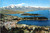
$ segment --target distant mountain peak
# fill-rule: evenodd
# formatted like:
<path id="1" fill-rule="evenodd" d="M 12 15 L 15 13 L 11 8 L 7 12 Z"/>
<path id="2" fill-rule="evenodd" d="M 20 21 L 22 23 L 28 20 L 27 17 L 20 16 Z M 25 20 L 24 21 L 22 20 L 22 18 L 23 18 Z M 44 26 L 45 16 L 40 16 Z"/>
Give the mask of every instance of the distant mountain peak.
<path id="1" fill-rule="evenodd" d="M 44 7 L 39 7 L 27 6 L 23 6 L 20 4 L 16 5 L 12 4 L 13 5 L 7 6 L 0 8 L 1 11 L 1 9 L 4 10 L 8 10 L 19 11 L 17 10 L 22 11 L 30 11 L 41 10 L 46 10 L 50 9 L 50 8 Z"/>
<path id="2" fill-rule="evenodd" d="M 12 4 L 12 5 L 9 6 L 12 8 L 14 8 L 16 6 Z"/>

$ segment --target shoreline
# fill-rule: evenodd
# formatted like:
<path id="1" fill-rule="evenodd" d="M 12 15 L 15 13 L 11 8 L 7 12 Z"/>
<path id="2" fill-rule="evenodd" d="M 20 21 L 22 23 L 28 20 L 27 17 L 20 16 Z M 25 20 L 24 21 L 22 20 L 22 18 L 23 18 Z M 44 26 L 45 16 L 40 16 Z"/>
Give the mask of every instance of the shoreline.
<path id="1" fill-rule="evenodd" d="M 41 27 L 50 27 L 50 26 L 39 26 Z M 23 21 L 21 20 L 20 19 L 17 23 L 20 21 Z M 32 25 L 34 26 L 38 26 L 39 25 Z M 28 25 L 27 23 L 26 25 Z M 30 24 L 30 26 L 31 26 L 31 25 Z"/>

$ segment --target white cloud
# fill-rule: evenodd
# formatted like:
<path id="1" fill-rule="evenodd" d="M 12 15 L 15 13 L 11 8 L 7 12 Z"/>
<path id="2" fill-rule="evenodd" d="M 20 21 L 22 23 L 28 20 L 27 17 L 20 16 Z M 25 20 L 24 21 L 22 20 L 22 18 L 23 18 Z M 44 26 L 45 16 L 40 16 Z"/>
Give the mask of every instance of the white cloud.
<path id="1" fill-rule="evenodd" d="M 20 4 L 15 5 L 17 6 L 21 6 L 25 4 L 26 3 L 22 3 Z"/>
<path id="2" fill-rule="evenodd" d="M 9 4 L 12 6 L 21 6 L 25 4 L 26 3 L 23 3 L 19 4 Z"/>
<path id="3" fill-rule="evenodd" d="M 13 8 L 15 6 L 23 7 L 21 6 L 25 4 L 26 3 L 22 3 L 20 4 L 11 4 L 9 5 Z"/>

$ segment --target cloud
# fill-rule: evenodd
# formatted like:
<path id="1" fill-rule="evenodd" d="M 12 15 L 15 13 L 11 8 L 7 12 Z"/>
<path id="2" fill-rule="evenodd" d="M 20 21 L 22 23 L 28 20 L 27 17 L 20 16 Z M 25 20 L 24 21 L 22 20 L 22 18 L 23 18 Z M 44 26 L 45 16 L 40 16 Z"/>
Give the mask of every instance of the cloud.
<path id="1" fill-rule="evenodd" d="M 15 6 L 13 5 L 17 6 L 21 6 L 25 4 L 26 3 L 22 3 L 20 4 L 10 4 L 11 6 Z"/>
<path id="2" fill-rule="evenodd" d="M 22 3 L 20 4 L 15 5 L 17 6 L 21 6 L 25 4 L 26 3 Z"/>
<path id="3" fill-rule="evenodd" d="M 14 6 L 18 6 L 22 7 L 25 3 L 20 3 L 22 4 L 10 4 L 10 5 L 13 9 Z"/>

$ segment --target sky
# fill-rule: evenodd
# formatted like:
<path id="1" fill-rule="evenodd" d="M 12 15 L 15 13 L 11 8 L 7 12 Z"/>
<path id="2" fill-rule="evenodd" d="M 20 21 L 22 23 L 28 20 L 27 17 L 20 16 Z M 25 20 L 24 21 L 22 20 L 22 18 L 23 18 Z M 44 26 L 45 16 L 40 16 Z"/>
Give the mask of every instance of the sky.
<path id="1" fill-rule="evenodd" d="M 2 7 L 12 5 L 23 6 L 29 6 L 40 7 L 50 7 L 50 0 L 0 0 L 0 7 Z"/>

